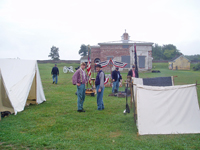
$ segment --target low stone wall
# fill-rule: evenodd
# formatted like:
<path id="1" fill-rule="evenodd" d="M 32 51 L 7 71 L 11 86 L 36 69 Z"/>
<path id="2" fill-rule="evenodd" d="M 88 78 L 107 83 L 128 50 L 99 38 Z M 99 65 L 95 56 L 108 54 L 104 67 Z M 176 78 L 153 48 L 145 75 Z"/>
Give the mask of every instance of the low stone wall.
<path id="1" fill-rule="evenodd" d="M 80 60 L 37 60 L 38 63 L 75 63 L 80 64 Z"/>
<path id="2" fill-rule="evenodd" d="M 168 63 L 170 61 L 168 60 L 153 60 L 152 63 Z"/>

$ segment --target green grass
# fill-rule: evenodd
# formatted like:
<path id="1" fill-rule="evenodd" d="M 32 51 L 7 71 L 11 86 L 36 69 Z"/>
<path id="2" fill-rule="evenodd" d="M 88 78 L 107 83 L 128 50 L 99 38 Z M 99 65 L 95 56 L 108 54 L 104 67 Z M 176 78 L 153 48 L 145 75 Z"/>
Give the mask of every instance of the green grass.
<path id="1" fill-rule="evenodd" d="M 77 64 L 66 64 L 62 63 L 58 65 L 60 71 L 60 75 L 58 79 L 58 85 L 52 85 L 51 70 L 54 64 L 39 64 L 39 67 L 45 94 L 47 101 L 39 105 L 31 105 L 21 112 L 16 115 L 10 115 L 9 117 L 3 118 L 0 122 L 0 149 L 79 149 L 196 149 L 200 149 L 200 134 L 165 135 L 159 135 L 137 136 L 137 129 L 134 121 L 132 112 L 124 116 L 123 111 L 125 108 L 125 98 L 110 97 L 108 96 L 111 92 L 111 88 L 105 88 L 104 98 L 105 110 L 101 111 L 97 111 L 96 101 L 96 97 L 86 96 L 84 106 L 86 113 L 77 113 L 77 98 L 75 94 L 76 87 L 71 84 L 72 73 L 64 74 L 62 70 L 63 65 L 77 67 Z M 175 85 L 196 83 L 196 80 L 200 81 L 200 72 L 188 71 L 172 71 L 167 69 L 168 64 L 162 63 L 153 64 L 156 70 L 160 70 L 162 73 L 141 73 L 139 77 L 179 76 L 175 80 Z M 199 101 L 200 99 L 200 88 L 197 88 Z M 122 73 L 124 80 L 126 77 L 127 73 Z M 124 90 L 123 86 L 120 90 Z"/>

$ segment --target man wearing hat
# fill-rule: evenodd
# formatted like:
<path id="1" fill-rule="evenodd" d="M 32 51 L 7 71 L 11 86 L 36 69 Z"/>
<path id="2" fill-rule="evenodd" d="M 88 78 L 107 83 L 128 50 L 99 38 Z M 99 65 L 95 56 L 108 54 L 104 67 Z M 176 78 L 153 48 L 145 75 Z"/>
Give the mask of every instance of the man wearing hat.
<path id="1" fill-rule="evenodd" d="M 55 84 L 53 83 L 57 84 L 59 73 L 59 68 L 58 70 L 56 63 L 55 65 L 52 69 L 51 73 L 53 81 L 52 85 L 53 84 Z"/>
<path id="2" fill-rule="evenodd" d="M 119 68 L 117 66 L 116 68 L 112 73 L 112 78 L 113 82 L 112 89 L 112 93 L 115 93 L 115 88 L 118 93 L 119 86 L 119 83 L 122 78 L 122 77 L 119 71 L 118 72 Z"/>
<path id="3" fill-rule="evenodd" d="M 129 71 L 127 76 L 135 77 L 135 65 L 133 65 L 131 70 Z"/>
<path id="4" fill-rule="evenodd" d="M 85 86 L 88 80 L 86 74 L 84 70 L 86 65 L 84 62 L 82 62 L 79 69 L 75 72 L 72 78 L 73 85 L 76 85 L 77 87 L 77 104 L 78 110 L 76 111 L 81 112 L 85 112 L 84 108 L 83 110 L 83 105 L 85 98 Z"/>
<path id="5" fill-rule="evenodd" d="M 104 109 L 103 96 L 104 90 L 105 86 L 104 88 L 105 75 L 103 71 L 100 69 L 102 68 L 100 64 L 97 64 L 96 67 L 97 76 L 96 77 L 95 83 L 97 94 L 97 108 L 98 106 L 97 110 L 102 110 Z"/>

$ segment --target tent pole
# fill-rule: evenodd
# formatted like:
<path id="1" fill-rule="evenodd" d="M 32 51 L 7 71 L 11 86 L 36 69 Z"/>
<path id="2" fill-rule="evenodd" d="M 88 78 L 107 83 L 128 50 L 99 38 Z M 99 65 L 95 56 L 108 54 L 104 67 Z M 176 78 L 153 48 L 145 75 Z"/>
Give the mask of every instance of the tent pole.
<path id="1" fill-rule="evenodd" d="M 36 99 L 36 103 L 38 106 L 37 99 L 37 71 L 36 69 L 35 78 L 35 87 Z"/>

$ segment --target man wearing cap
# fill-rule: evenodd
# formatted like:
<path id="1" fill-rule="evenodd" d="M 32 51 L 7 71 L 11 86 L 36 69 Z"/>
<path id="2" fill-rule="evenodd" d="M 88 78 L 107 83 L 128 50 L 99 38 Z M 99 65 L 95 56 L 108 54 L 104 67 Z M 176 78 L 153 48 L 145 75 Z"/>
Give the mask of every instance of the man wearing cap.
<path id="1" fill-rule="evenodd" d="M 83 105 L 85 98 L 85 86 L 88 80 L 86 74 L 84 70 L 86 65 L 84 62 L 82 62 L 80 67 L 74 74 L 72 78 L 73 85 L 76 85 L 77 87 L 77 98 L 78 96 L 77 102 L 78 112 L 85 112 L 84 108 L 83 110 Z"/>
<path id="2" fill-rule="evenodd" d="M 105 75 L 103 71 L 100 69 L 102 68 L 100 64 L 97 64 L 96 67 L 97 74 L 96 78 L 95 83 L 97 94 L 97 108 L 98 106 L 97 110 L 102 110 L 104 109 L 103 96 L 104 90 L 105 86 L 104 88 Z"/>
<path id="3" fill-rule="evenodd" d="M 135 77 L 135 65 L 133 65 L 131 70 L 129 71 L 127 76 Z"/>
<path id="4" fill-rule="evenodd" d="M 53 84 L 55 84 L 53 83 L 57 84 L 59 73 L 59 68 L 58 70 L 56 63 L 55 65 L 52 69 L 51 73 L 53 81 L 52 85 Z"/>
<path id="5" fill-rule="evenodd" d="M 118 72 L 119 68 L 117 66 L 116 68 L 112 73 L 112 78 L 113 82 L 112 89 L 112 93 L 114 93 L 116 88 L 117 92 L 118 92 L 119 87 L 119 83 L 122 78 L 122 77 L 119 71 Z"/>

